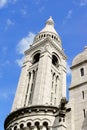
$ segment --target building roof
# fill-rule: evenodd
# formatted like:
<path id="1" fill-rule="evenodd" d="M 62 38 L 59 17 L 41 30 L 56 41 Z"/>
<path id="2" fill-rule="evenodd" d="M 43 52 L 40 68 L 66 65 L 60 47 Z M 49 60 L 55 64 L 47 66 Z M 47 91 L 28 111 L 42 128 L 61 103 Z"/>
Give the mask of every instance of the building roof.
<path id="1" fill-rule="evenodd" d="M 35 43 L 39 40 L 44 39 L 47 37 L 50 37 L 51 38 L 59 44 L 61 45 L 61 41 L 60 37 L 56 31 L 54 27 L 54 22 L 51 16 L 46 22 L 46 24 L 44 28 L 36 35 L 34 39 L 34 43 Z"/>
<path id="2" fill-rule="evenodd" d="M 55 29 L 54 26 L 54 22 L 51 16 L 50 17 L 46 22 L 46 26 L 40 31 L 40 33 L 45 32 L 50 32 L 55 34 L 58 35 L 58 34 Z"/>
<path id="3" fill-rule="evenodd" d="M 72 66 L 74 66 L 85 61 L 86 59 L 87 61 L 87 46 L 85 46 L 84 49 L 84 51 L 80 53 L 73 59 Z"/>

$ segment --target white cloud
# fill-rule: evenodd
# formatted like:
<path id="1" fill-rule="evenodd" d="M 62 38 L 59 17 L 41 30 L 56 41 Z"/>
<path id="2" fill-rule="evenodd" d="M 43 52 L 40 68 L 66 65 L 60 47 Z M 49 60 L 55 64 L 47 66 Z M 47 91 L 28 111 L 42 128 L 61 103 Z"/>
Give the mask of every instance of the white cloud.
<path id="1" fill-rule="evenodd" d="M 14 26 L 15 24 L 12 20 L 8 18 L 6 21 L 5 31 L 6 30 L 11 26 Z"/>
<path id="2" fill-rule="evenodd" d="M 4 67 L 5 66 L 10 65 L 10 61 L 8 60 L 4 60 L 6 61 L 0 62 L 0 67 Z"/>
<path id="3" fill-rule="evenodd" d="M 17 2 L 17 0 L 13 0 L 13 2 Z"/>
<path id="4" fill-rule="evenodd" d="M 73 0 L 73 3 L 78 6 L 83 7 L 83 6 L 87 6 L 87 0 Z"/>
<path id="5" fill-rule="evenodd" d="M 23 16 L 25 16 L 27 13 L 26 9 L 21 9 L 20 11 Z"/>
<path id="6" fill-rule="evenodd" d="M 0 60 L 0 80 L 3 76 L 3 72 L 4 68 L 8 67 L 10 65 L 10 61 L 8 60 Z M 4 53 L 6 54 L 5 51 Z"/>
<path id="7" fill-rule="evenodd" d="M 44 11 L 45 7 L 43 6 L 39 8 L 39 12 L 42 13 Z"/>
<path id="8" fill-rule="evenodd" d="M 6 7 L 5 6 L 9 3 L 15 3 L 19 0 L 0 0 L 0 8 Z"/>
<path id="9" fill-rule="evenodd" d="M 7 19 L 6 24 L 8 25 L 6 26 L 14 25 L 14 23 L 11 19 Z"/>
<path id="10" fill-rule="evenodd" d="M 32 43 L 34 38 L 35 34 L 31 32 L 29 32 L 28 36 L 25 37 L 20 40 L 17 46 L 17 50 L 19 54 L 24 54 L 24 51 L 28 49 L 30 44 Z"/>
<path id="11" fill-rule="evenodd" d="M 35 34 L 31 32 L 29 32 L 29 34 L 25 37 L 21 39 L 17 45 L 17 49 L 16 47 L 18 53 L 20 54 L 24 54 L 24 51 L 28 49 L 30 44 L 32 43 L 35 36 Z M 19 67 L 21 67 L 23 63 L 24 57 L 23 57 L 19 59 L 16 59 L 16 63 L 17 63 Z"/>
<path id="12" fill-rule="evenodd" d="M 24 57 L 20 58 L 22 59 L 17 59 L 16 62 L 20 68 L 21 67 L 22 67 L 24 59 Z"/>
<path id="13" fill-rule="evenodd" d="M 6 92 L 4 91 L 3 93 L 1 90 L 0 95 L 0 101 L 2 99 L 6 99 L 6 100 L 10 98 L 11 95 L 14 95 L 14 92 L 12 91 L 8 92 L 10 91 Z"/>
<path id="14" fill-rule="evenodd" d="M 7 99 L 9 95 L 8 94 L 4 92 L 5 93 L 0 93 L 0 99 L 3 98 Z"/>
<path id="15" fill-rule="evenodd" d="M 73 10 L 72 9 L 68 11 L 66 16 L 65 17 L 63 21 L 63 25 L 70 19 L 72 18 Z"/>
<path id="16" fill-rule="evenodd" d="M 7 53 L 7 47 L 3 47 L 2 50 L 3 55 L 6 55 Z"/>
<path id="17" fill-rule="evenodd" d="M 66 17 L 67 19 L 71 19 L 72 17 L 72 15 L 73 11 L 71 10 L 69 10 Z"/>
<path id="18" fill-rule="evenodd" d="M 86 6 L 87 4 L 87 0 L 81 0 L 80 2 L 80 6 Z"/>
<path id="19" fill-rule="evenodd" d="M 70 65 L 67 63 L 66 69 L 67 73 L 67 75 L 71 76 L 71 72 Z"/>
<path id="20" fill-rule="evenodd" d="M 0 0 L 0 8 L 3 8 L 8 2 L 8 0 Z"/>
<path id="21" fill-rule="evenodd" d="M 37 5 L 39 5 L 44 2 L 47 2 L 49 0 L 32 0 L 32 4 L 33 3 Z"/>
<path id="22" fill-rule="evenodd" d="M 33 0 L 32 3 L 36 3 L 34 4 L 39 5 L 41 1 L 42 0 Z"/>

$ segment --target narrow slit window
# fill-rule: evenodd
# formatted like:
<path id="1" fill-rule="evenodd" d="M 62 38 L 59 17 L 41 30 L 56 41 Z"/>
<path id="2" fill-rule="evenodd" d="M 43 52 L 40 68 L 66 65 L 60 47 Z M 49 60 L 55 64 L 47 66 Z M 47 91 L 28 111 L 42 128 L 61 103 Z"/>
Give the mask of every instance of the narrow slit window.
<path id="1" fill-rule="evenodd" d="M 81 76 L 84 76 L 84 68 L 81 68 L 80 71 L 81 72 Z"/>
<path id="2" fill-rule="evenodd" d="M 83 113 L 84 119 L 86 117 L 86 113 L 85 109 L 83 109 Z"/>
<path id="3" fill-rule="evenodd" d="M 57 87 L 57 83 L 55 86 L 55 93 L 56 95 Z"/>
<path id="4" fill-rule="evenodd" d="M 56 97 L 54 100 L 54 105 L 56 105 Z"/>
<path id="5" fill-rule="evenodd" d="M 82 97 L 84 100 L 84 91 L 82 91 Z"/>
<path id="6" fill-rule="evenodd" d="M 53 99 L 53 93 L 51 93 L 51 103 Z"/>
<path id="7" fill-rule="evenodd" d="M 53 86 L 54 82 L 52 80 L 52 88 L 53 90 Z"/>

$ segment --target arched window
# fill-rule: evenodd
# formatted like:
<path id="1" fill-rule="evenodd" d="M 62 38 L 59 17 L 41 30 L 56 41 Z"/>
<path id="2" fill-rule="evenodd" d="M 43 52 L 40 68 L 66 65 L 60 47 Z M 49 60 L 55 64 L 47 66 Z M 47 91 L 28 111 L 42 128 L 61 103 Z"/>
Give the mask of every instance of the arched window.
<path id="1" fill-rule="evenodd" d="M 45 122 L 43 124 L 43 130 L 48 130 L 48 124 L 49 123 Z"/>
<path id="2" fill-rule="evenodd" d="M 35 128 L 36 130 L 40 130 L 39 123 L 40 122 L 35 122 Z"/>
<path id="3" fill-rule="evenodd" d="M 43 35 L 41 35 L 41 38 L 43 38 Z"/>
<path id="4" fill-rule="evenodd" d="M 15 125 L 14 130 L 17 130 L 17 126 L 16 127 Z"/>
<path id="5" fill-rule="evenodd" d="M 7 129 L 10 130 L 12 130 L 12 128 Z"/>
<path id="6" fill-rule="evenodd" d="M 29 121 L 27 124 L 28 129 L 29 128 L 31 128 L 31 123 Z"/>
<path id="7" fill-rule="evenodd" d="M 39 62 L 40 54 L 41 53 L 38 53 L 34 55 L 33 60 L 33 64 L 35 64 L 35 63 Z"/>
<path id="8" fill-rule="evenodd" d="M 46 36 L 44 33 L 44 38 Z"/>
<path id="9" fill-rule="evenodd" d="M 54 37 L 52 34 L 52 39 Z"/>
<path id="10" fill-rule="evenodd" d="M 22 124 L 24 123 L 20 124 L 20 128 L 23 129 L 24 128 L 24 124 Z"/>
<path id="11" fill-rule="evenodd" d="M 59 65 L 58 58 L 54 55 L 52 55 L 52 64 L 56 67 L 60 66 Z"/>

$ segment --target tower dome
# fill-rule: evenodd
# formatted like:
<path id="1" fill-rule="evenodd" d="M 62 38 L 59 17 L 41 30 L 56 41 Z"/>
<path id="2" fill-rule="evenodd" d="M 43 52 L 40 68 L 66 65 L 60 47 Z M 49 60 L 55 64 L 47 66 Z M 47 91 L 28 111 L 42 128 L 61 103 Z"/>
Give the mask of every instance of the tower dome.
<path id="1" fill-rule="evenodd" d="M 45 32 L 50 32 L 55 34 L 58 35 L 54 27 L 54 22 L 51 16 L 50 17 L 46 22 L 46 26 L 40 31 L 40 33 Z"/>
<path id="2" fill-rule="evenodd" d="M 61 43 L 60 37 L 59 36 L 54 27 L 54 22 L 51 16 L 50 17 L 46 22 L 46 24 L 44 28 L 36 35 L 34 39 L 34 43 L 41 39 L 43 39 L 47 37 L 49 37 L 56 41 L 57 42 Z"/>
<path id="3" fill-rule="evenodd" d="M 84 51 L 80 53 L 73 59 L 72 66 L 74 66 L 85 61 L 86 59 L 87 61 L 87 46 L 85 46 L 84 49 Z"/>
<path id="4" fill-rule="evenodd" d="M 54 25 L 54 22 L 52 18 L 52 16 L 49 16 L 51 17 L 47 20 L 46 24 L 51 25 L 55 26 Z"/>

